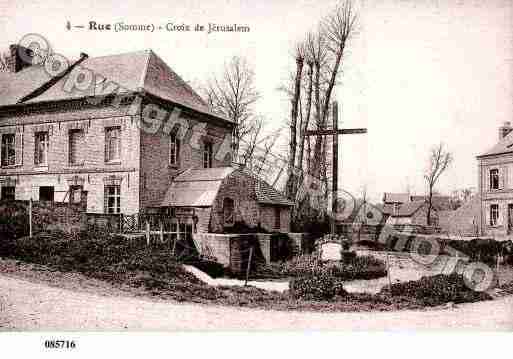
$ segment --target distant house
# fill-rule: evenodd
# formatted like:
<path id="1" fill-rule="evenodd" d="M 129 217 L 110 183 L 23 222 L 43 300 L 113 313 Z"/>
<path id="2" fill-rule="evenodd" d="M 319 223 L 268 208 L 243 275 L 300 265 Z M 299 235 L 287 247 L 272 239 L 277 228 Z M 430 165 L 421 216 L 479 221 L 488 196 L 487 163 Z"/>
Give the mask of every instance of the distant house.
<path id="1" fill-rule="evenodd" d="M 193 215 L 196 219 L 196 231 L 200 233 L 221 233 L 229 231 L 231 227 L 238 225 L 256 229 L 262 229 L 268 232 L 290 232 L 291 208 L 294 204 L 264 181 L 253 176 L 241 169 L 236 169 L 232 167 L 220 167 L 205 169 L 191 169 L 184 172 L 174 179 L 163 199 L 158 207 L 171 209 L 176 216 L 185 215 Z"/>
<path id="2" fill-rule="evenodd" d="M 383 213 L 387 215 L 392 215 L 398 213 L 400 208 L 404 203 L 411 202 L 411 198 L 410 194 L 406 193 L 384 193 L 383 202 Z"/>
<path id="3" fill-rule="evenodd" d="M 483 235 L 489 235 L 504 236 L 512 234 L 513 229 L 513 128 L 510 122 L 506 122 L 499 130 L 498 142 L 490 149 L 477 157 L 478 165 L 478 194 L 480 199 L 479 218 L 479 232 Z"/>
<path id="4" fill-rule="evenodd" d="M 401 209 L 403 205 L 408 204 L 414 202 L 419 203 L 428 201 L 428 196 L 422 195 L 411 195 L 407 193 L 384 193 L 383 202 L 383 213 L 388 216 L 397 216 L 401 213 Z M 438 195 L 433 195 L 432 200 L 432 208 L 437 211 L 441 211 L 452 210 L 452 200 L 450 196 Z M 413 208 L 410 205 L 407 209 Z"/>
<path id="5" fill-rule="evenodd" d="M 424 200 L 408 202 L 401 205 L 398 211 L 391 214 L 387 221 L 387 224 L 394 225 L 408 225 L 427 226 L 427 221 L 428 203 Z M 434 208 L 431 213 L 431 225 L 438 225 L 438 213 Z"/>
<path id="6" fill-rule="evenodd" d="M 438 211 L 439 223 L 442 233 L 464 236 L 476 236 L 479 232 L 479 223 L 480 207 L 481 201 L 479 196 L 474 196 L 455 210 Z"/>

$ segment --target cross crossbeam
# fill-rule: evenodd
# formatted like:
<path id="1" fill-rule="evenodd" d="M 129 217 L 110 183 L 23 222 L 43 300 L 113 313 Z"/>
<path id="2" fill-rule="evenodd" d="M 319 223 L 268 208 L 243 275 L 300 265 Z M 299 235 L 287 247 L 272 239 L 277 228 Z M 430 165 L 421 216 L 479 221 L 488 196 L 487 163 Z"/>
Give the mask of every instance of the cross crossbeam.
<path id="1" fill-rule="evenodd" d="M 355 134 L 367 134 L 367 128 L 338 129 L 338 107 L 337 102 L 333 102 L 332 118 L 333 124 L 333 128 L 324 130 L 308 130 L 305 132 L 306 136 L 322 136 L 324 135 L 333 136 L 332 165 L 333 168 L 332 173 L 332 216 L 331 233 L 335 234 L 336 225 L 335 220 L 335 214 L 337 210 L 337 198 L 336 198 L 338 190 L 338 135 Z"/>

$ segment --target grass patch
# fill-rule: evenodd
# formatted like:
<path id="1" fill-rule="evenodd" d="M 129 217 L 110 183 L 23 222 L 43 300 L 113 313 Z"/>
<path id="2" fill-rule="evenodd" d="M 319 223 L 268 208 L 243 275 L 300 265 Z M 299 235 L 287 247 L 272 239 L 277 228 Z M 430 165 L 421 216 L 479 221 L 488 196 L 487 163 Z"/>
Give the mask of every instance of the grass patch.
<path id="1" fill-rule="evenodd" d="M 0 240 L 0 256 L 12 258 L 25 262 L 37 264 L 52 271 L 77 273 L 115 285 L 126 286 L 146 295 L 183 302 L 192 302 L 280 310 L 335 311 L 357 311 L 411 309 L 440 304 L 447 301 L 459 302 L 489 299 L 481 294 L 468 293 L 467 288 L 449 281 L 451 296 L 432 289 L 443 288 L 449 283 L 443 277 L 437 278 L 431 284 L 410 282 L 410 290 L 404 290 L 395 283 L 391 292 L 384 291 L 376 295 L 347 293 L 343 288 L 343 280 L 362 279 L 362 268 L 366 276 L 385 275 L 383 262 L 371 257 L 358 257 L 349 264 L 333 264 L 316 262 L 313 257 L 305 257 L 282 263 L 277 274 L 295 277 L 291 284 L 291 290 L 283 293 L 268 291 L 249 286 L 212 287 L 207 285 L 182 268 L 182 264 L 186 262 L 206 267 L 215 272 L 218 268 L 210 263 L 204 264 L 199 257 L 174 257 L 168 245 L 156 245 L 148 247 L 145 243 L 131 243 L 122 238 L 111 237 L 99 232 L 89 232 L 71 236 L 56 232 L 49 235 L 40 235 L 30 239 Z"/>

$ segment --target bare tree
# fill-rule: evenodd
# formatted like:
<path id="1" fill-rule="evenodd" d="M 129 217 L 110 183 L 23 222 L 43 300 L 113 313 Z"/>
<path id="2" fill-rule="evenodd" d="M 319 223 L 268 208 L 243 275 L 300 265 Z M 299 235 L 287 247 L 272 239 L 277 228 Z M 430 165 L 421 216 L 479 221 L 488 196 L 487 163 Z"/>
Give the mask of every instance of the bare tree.
<path id="1" fill-rule="evenodd" d="M 203 91 L 210 106 L 216 111 L 224 114 L 235 123 L 232 144 L 235 158 L 240 158 L 239 148 L 241 140 L 256 130 L 255 126 L 259 122 L 254 120 L 254 104 L 260 97 L 255 85 L 255 74 L 253 69 L 245 59 L 240 57 L 233 57 L 229 62 L 225 64 L 223 72 L 218 76 L 214 75 L 204 88 Z"/>
<path id="2" fill-rule="evenodd" d="M 315 93 L 317 125 L 322 129 L 326 126 L 332 95 L 337 82 L 348 41 L 355 35 L 358 17 L 353 4 L 353 0 L 344 0 L 337 8 L 321 22 L 320 44 L 324 49 L 324 61 L 316 63 Z M 327 162 L 317 160 L 325 157 L 322 148 L 322 139 L 317 137 L 314 150 L 314 160 L 316 165 L 314 168 L 314 175 L 319 176 L 322 163 Z M 324 74 L 325 88 L 321 89 Z M 319 97 L 323 91 L 323 99 Z"/>
<path id="3" fill-rule="evenodd" d="M 445 147 L 443 143 L 440 144 L 432 148 L 430 154 L 429 160 L 428 167 L 424 176 L 427 185 L 428 195 L 427 225 L 431 225 L 432 199 L 435 192 L 434 188 L 438 181 L 440 177 L 449 166 L 452 162 L 453 158 L 452 154 L 443 147 Z"/>
<path id="4" fill-rule="evenodd" d="M 298 116 L 301 93 L 301 86 L 303 73 L 304 57 L 304 44 L 298 44 L 295 51 L 296 71 L 294 79 L 294 88 L 291 101 L 290 137 L 289 144 L 288 179 L 287 181 L 286 192 L 287 197 L 291 198 L 295 198 L 295 190 L 297 179 L 295 174 L 297 143 L 297 134 Z M 298 166 L 302 166 L 301 162 Z"/>

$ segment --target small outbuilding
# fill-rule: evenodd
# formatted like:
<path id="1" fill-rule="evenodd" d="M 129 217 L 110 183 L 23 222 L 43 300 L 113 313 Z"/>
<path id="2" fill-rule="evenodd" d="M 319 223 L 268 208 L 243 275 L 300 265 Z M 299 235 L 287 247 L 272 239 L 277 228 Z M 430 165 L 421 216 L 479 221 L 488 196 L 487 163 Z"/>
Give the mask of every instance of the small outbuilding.
<path id="1" fill-rule="evenodd" d="M 292 202 L 269 184 L 244 170 L 231 167 L 217 167 L 219 168 L 191 169 L 187 170 L 174 179 L 161 203 L 161 208 L 169 208 L 170 212 L 178 216 L 189 214 L 194 220 L 194 232 L 201 233 L 220 233 L 233 232 L 233 228 L 244 228 L 258 232 L 290 232 Z"/>

